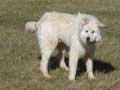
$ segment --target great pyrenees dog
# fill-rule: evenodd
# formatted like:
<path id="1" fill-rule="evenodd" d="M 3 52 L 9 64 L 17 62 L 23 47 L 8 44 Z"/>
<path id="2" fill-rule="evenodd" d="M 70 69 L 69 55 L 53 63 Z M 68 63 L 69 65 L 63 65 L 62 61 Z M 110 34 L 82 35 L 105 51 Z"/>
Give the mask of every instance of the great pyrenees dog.
<path id="1" fill-rule="evenodd" d="M 59 43 L 64 43 L 68 48 L 69 46 L 69 50 L 67 53 L 69 53 L 69 70 L 68 68 L 65 63 L 64 59 L 66 52 L 66 49 L 63 49 L 62 54 L 62 56 L 60 66 L 65 69 L 70 71 L 69 72 L 69 80 L 75 80 L 77 66 L 79 58 L 83 58 L 85 59 L 87 72 L 90 79 L 95 79 L 95 77 L 93 73 L 93 59 L 97 43 L 102 41 L 100 27 L 105 27 L 105 25 L 100 22 L 95 16 L 87 14 L 81 13 L 73 14 L 54 12 L 47 12 L 43 14 L 43 16 L 37 21 L 31 21 L 26 23 L 25 28 L 28 31 L 36 31 L 39 45 L 40 47 L 41 58 L 41 62 L 40 69 L 43 74 L 46 78 L 50 78 L 50 76 L 48 72 L 48 62 L 49 60 L 56 48 Z M 59 53 L 59 50 L 58 51 Z"/>

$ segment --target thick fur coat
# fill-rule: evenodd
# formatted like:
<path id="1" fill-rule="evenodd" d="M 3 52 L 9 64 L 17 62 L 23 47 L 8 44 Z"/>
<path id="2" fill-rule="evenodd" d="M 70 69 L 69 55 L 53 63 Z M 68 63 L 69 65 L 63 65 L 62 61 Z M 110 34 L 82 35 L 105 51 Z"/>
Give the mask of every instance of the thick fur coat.
<path id="1" fill-rule="evenodd" d="M 81 13 L 75 14 L 71 14 L 55 12 L 47 12 L 43 14 L 43 15 L 39 20 L 35 22 L 31 21 L 32 22 L 27 22 L 25 26 L 26 30 L 35 31 L 36 31 L 41 54 L 42 57 L 41 62 L 40 69 L 45 77 L 50 78 L 50 76 L 48 72 L 48 62 L 50 57 L 56 48 L 58 44 L 62 42 L 63 43 L 70 49 L 68 53 L 69 53 L 69 69 L 68 68 L 65 64 L 64 59 L 66 50 L 64 48 L 62 51 L 62 57 L 60 66 L 63 68 L 70 71 L 69 72 L 69 80 L 75 80 L 77 64 L 79 58 L 84 58 L 86 62 L 86 67 L 89 79 L 95 79 L 93 72 L 93 64 L 92 59 L 93 59 L 96 47 L 96 44 L 102 40 L 101 35 L 99 28 L 100 27 L 104 27 L 104 26 L 95 16 Z"/>

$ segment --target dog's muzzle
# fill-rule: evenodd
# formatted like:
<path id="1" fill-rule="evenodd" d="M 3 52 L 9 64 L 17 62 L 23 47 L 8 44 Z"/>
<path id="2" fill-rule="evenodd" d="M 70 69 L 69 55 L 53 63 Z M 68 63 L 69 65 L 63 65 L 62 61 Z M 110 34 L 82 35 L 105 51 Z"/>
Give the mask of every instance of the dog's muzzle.
<path id="1" fill-rule="evenodd" d="M 86 37 L 87 44 L 88 43 L 92 43 L 90 44 L 95 43 L 96 43 L 96 41 L 92 41 L 91 42 L 90 37 Z"/>
<path id="2" fill-rule="evenodd" d="M 90 42 L 90 37 L 88 37 L 86 38 L 87 42 Z"/>

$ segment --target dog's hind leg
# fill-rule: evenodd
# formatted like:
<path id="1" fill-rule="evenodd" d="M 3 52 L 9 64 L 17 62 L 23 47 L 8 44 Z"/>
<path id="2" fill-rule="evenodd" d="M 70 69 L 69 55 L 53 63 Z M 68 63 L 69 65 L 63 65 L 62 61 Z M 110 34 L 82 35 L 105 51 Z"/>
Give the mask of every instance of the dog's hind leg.
<path id="1" fill-rule="evenodd" d="M 39 26 L 37 33 L 38 41 L 40 47 L 41 53 L 41 58 L 42 56 L 41 60 L 41 64 L 40 69 L 45 77 L 50 78 L 50 76 L 48 72 L 48 64 L 50 57 L 52 54 L 58 43 L 58 39 L 55 32 L 53 32 L 53 29 L 50 23 L 48 22 L 47 22 L 40 24 L 40 28 Z"/>
<path id="2" fill-rule="evenodd" d="M 69 69 L 66 64 L 65 61 L 65 52 L 67 51 L 63 50 L 62 53 L 62 57 L 60 63 L 60 67 L 66 70 L 67 72 Z"/>
<path id="3" fill-rule="evenodd" d="M 42 54 L 41 58 L 42 56 L 41 60 L 41 64 L 40 69 L 45 77 L 50 78 L 50 75 L 48 73 L 48 63 L 51 56 L 58 43 L 56 38 L 50 35 L 50 34 L 46 36 L 45 36 L 42 38 L 40 38 L 40 42 L 41 46 L 40 44 L 41 56 Z"/>
<path id="4" fill-rule="evenodd" d="M 52 52 L 52 50 L 46 50 L 43 54 L 42 52 L 42 56 L 40 69 L 45 77 L 48 78 L 50 78 L 50 75 L 48 73 L 48 63 L 50 56 Z"/>
<path id="5" fill-rule="evenodd" d="M 42 48 L 41 49 L 41 54 L 42 56 L 40 69 L 45 77 L 50 78 L 50 75 L 48 73 L 48 62 L 50 58 L 50 57 L 52 54 L 52 53 L 56 47 L 57 45 L 57 43 L 55 43 L 51 45 L 46 45 Z M 47 42 L 45 41 L 43 42 L 41 43 L 43 44 L 45 42 Z M 48 43 L 49 43 L 49 42 L 48 41 Z"/>

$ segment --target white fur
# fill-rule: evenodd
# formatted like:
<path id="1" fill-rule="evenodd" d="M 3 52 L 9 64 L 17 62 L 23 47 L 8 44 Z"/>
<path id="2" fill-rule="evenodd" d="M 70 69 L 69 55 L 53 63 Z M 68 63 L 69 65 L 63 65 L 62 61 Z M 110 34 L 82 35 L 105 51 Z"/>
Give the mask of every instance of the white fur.
<path id="1" fill-rule="evenodd" d="M 36 29 L 36 22 L 34 21 L 29 21 L 31 22 L 27 22 L 25 25 L 25 30 L 27 31 L 31 31 L 32 32 L 36 31 L 37 27 Z"/>
<path id="2" fill-rule="evenodd" d="M 70 72 L 69 76 L 69 80 L 75 80 L 76 71 L 77 67 L 78 59 L 82 57 L 85 58 L 86 62 L 87 71 L 88 73 L 88 77 L 93 79 L 94 77 L 93 72 L 92 59 L 94 55 L 94 52 L 96 47 L 96 43 L 99 41 L 101 41 L 101 37 L 99 29 L 103 24 L 99 22 L 97 18 L 94 16 L 86 14 L 83 14 L 79 13 L 74 15 L 72 14 L 63 13 L 53 12 L 47 12 L 42 16 L 38 22 L 33 23 L 31 22 L 26 25 L 28 28 L 30 25 L 31 30 L 35 30 L 36 29 L 38 40 L 38 41 L 40 48 L 42 58 L 41 61 L 41 66 L 40 68 L 42 72 L 45 77 L 50 78 L 50 76 L 48 73 L 48 62 L 50 57 L 58 44 L 59 40 L 60 40 L 66 45 L 70 48 L 69 55 L 69 68 Z M 64 54 L 61 61 L 61 67 L 65 68 L 67 69 L 64 62 Z M 86 39 L 89 35 L 90 39 L 90 42 L 86 41 Z M 88 33 L 84 33 L 86 32 L 87 29 L 88 31 Z M 94 29 L 94 33 L 90 33 L 93 31 Z M 36 25 L 34 24 L 36 23 Z"/>
<path id="3" fill-rule="evenodd" d="M 66 51 L 64 49 L 62 52 L 62 56 L 60 64 L 60 67 L 66 70 L 67 72 L 69 70 L 65 63 L 65 55 Z"/>

